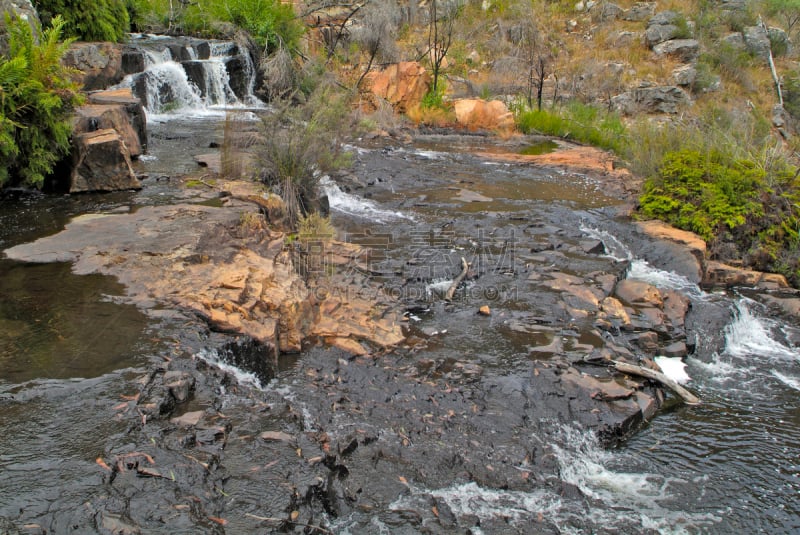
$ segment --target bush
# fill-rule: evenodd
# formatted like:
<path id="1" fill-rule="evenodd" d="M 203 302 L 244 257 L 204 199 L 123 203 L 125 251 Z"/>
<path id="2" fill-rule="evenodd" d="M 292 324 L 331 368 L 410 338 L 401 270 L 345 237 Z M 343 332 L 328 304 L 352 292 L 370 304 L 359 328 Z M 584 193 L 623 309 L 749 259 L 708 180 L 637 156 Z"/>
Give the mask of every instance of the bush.
<path id="1" fill-rule="evenodd" d="M 315 211 L 320 177 L 324 174 L 348 164 L 348 156 L 343 152 L 341 140 L 348 125 L 342 119 L 346 114 L 346 105 L 341 95 L 337 95 L 329 86 L 322 83 L 304 106 L 291 106 L 289 102 L 276 103 L 276 111 L 263 119 L 263 137 L 262 146 L 257 147 L 262 170 L 259 178 L 275 193 L 283 197 L 290 225 L 295 229 L 301 218 Z"/>
<path id="2" fill-rule="evenodd" d="M 28 22 L 6 16 L 6 26 L 9 32 L 9 55 L 0 61 L 0 160 L 0 186 L 9 181 L 40 187 L 57 162 L 69 149 L 69 137 L 71 133 L 70 112 L 81 100 L 77 85 L 70 80 L 68 70 L 61 66 L 60 60 L 70 43 L 59 41 L 65 22 L 59 17 L 52 18 L 52 26 L 43 32 L 37 27 L 40 37 L 37 44 L 34 32 Z"/>
<path id="3" fill-rule="evenodd" d="M 744 260 L 746 265 L 756 269 L 781 273 L 794 285 L 800 284 L 800 260 L 795 253 L 800 249 L 800 180 L 796 169 L 779 158 L 767 166 L 753 159 L 733 158 L 720 152 L 685 149 L 666 153 L 657 174 L 646 181 L 638 212 L 645 216 L 661 219 L 679 228 L 695 232 L 708 242 L 711 250 L 723 250 L 721 242 L 730 241 L 734 247 L 733 255 Z"/>
<path id="4" fill-rule="evenodd" d="M 48 24 L 55 16 L 60 15 L 64 20 L 63 32 L 65 36 L 87 41 L 106 41 L 119 42 L 124 40 L 129 29 L 129 18 L 125 3 L 121 0 L 35 0 L 34 4 L 44 25 Z"/>
<path id="5" fill-rule="evenodd" d="M 742 160 L 727 162 L 720 153 L 714 152 L 705 154 L 691 149 L 667 153 L 662 161 L 658 176 L 647 181 L 640 202 L 640 210 L 644 215 L 661 219 L 681 228 L 693 231 L 709 242 L 725 228 L 732 230 L 744 224 L 748 214 L 763 213 L 763 208 L 756 202 L 759 187 L 764 184 L 764 173 L 748 161 Z"/>
<path id="6" fill-rule="evenodd" d="M 234 25 L 248 32 L 259 45 L 269 54 L 283 46 L 293 49 L 297 48 L 304 29 L 295 14 L 291 3 L 286 3 L 279 0 L 229 0 L 222 2 L 215 0 L 204 0 L 169 3 L 152 0 L 127 0 L 133 24 L 137 29 L 144 30 L 162 26 L 172 31 L 208 37 L 230 36 L 225 34 L 225 24 Z"/>

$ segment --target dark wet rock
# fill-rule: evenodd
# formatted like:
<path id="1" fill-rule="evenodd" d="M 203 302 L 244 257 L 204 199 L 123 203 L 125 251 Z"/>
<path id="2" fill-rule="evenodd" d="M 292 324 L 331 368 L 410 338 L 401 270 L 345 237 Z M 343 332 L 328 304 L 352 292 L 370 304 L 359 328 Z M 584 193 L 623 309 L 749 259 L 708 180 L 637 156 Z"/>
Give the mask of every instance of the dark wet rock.
<path id="1" fill-rule="evenodd" d="M 699 300 L 694 302 L 686 317 L 687 347 L 694 355 L 708 355 L 721 354 L 725 347 L 725 330 L 734 315 L 730 305 L 706 300 Z M 705 333 L 698 337 L 697 333 Z"/>
<path id="2" fill-rule="evenodd" d="M 247 64 L 245 60 L 241 55 L 237 55 L 230 58 L 225 61 L 225 67 L 229 77 L 229 84 L 235 95 L 240 101 L 244 102 L 249 93 L 249 89 L 248 84 L 249 76 L 246 70 Z"/>
<path id="3" fill-rule="evenodd" d="M 598 255 L 606 253 L 605 244 L 600 240 L 585 240 L 580 243 L 580 248 L 587 254 L 598 254 Z"/>
<path id="4" fill-rule="evenodd" d="M 163 383 L 177 403 L 182 403 L 188 400 L 190 395 L 194 388 L 195 384 L 195 378 L 189 373 L 181 371 L 167 371 L 163 377 Z"/>
<path id="5" fill-rule="evenodd" d="M 73 152 L 73 162 L 68 189 L 70 193 L 98 191 L 115 191 L 135 189 L 140 189 L 141 185 L 131 167 L 131 157 L 122 137 L 114 129 L 105 129 L 79 134 L 75 137 Z"/>
<path id="6" fill-rule="evenodd" d="M 687 345 L 683 342 L 675 342 L 663 348 L 662 353 L 663 351 L 664 356 L 674 358 L 682 358 L 688 355 Z"/>

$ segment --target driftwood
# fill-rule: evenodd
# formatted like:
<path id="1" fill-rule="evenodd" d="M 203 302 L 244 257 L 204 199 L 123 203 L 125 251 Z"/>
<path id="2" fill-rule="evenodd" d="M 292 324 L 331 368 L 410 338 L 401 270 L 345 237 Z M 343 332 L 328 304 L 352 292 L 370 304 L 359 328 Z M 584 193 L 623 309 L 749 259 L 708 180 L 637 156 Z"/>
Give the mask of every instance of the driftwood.
<path id="1" fill-rule="evenodd" d="M 662 373 L 647 368 L 618 361 L 613 361 L 614 368 L 618 371 L 647 378 L 655 381 L 667 387 L 683 399 L 686 404 L 692 405 L 696 405 L 700 403 L 700 399 L 690 392 Z"/>
<path id="2" fill-rule="evenodd" d="M 469 266 L 465 258 L 463 256 L 461 259 L 462 268 L 462 272 L 455 278 L 445 294 L 445 301 L 452 301 L 455 292 L 460 284 L 466 276 L 468 271 Z"/>

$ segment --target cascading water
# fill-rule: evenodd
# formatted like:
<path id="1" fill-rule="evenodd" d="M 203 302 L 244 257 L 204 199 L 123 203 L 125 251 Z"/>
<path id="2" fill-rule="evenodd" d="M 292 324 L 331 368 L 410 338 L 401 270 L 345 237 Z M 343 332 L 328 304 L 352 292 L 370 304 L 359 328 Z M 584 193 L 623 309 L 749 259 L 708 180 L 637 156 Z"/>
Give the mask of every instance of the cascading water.
<path id="1" fill-rule="evenodd" d="M 175 41 L 151 36 L 140 36 L 133 42 L 145 53 L 145 71 L 127 76 L 120 86 L 132 88 L 135 95 L 142 99 L 150 118 L 166 118 L 179 115 L 203 115 L 231 108 L 259 108 L 265 106 L 254 94 L 256 74 L 252 59 L 233 42 L 188 40 Z"/>

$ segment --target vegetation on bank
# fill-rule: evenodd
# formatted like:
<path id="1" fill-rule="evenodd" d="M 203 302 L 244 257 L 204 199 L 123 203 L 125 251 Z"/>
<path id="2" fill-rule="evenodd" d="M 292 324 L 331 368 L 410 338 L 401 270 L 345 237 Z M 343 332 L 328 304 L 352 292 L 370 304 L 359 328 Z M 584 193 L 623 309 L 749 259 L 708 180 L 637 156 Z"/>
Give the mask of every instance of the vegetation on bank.
<path id="1" fill-rule="evenodd" d="M 61 65 L 60 61 L 70 42 L 60 42 L 61 33 L 65 23 L 59 16 L 52 19 L 50 27 L 42 32 L 40 27 L 37 40 L 30 25 L 20 18 L 12 19 L 6 15 L 6 24 L 9 36 L 9 54 L 0 64 L 0 161 L 0 187 L 11 180 L 39 188 L 60 158 L 69 151 L 72 127 L 70 119 L 72 110 L 82 101 L 77 87 L 69 77 L 69 71 Z"/>
<path id="2" fill-rule="evenodd" d="M 223 2 L 216 0 L 200 0 L 189 2 L 166 2 L 159 0 L 126 0 L 133 30 L 144 32 L 166 32 L 174 34 L 191 35 L 206 37 L 229 37 L 237 29 L 244 30 L 262 47 L 271 52 L 283 46 L 296 50 L 305 28 L 295 14 L 292 4 L 275 0 L 228 0 Z"/>
<path id="3" fill-rule="evenodd" d="M 129 30 L 129 17 L 124 0 L 82 0 L 78 2 L 71 0 L 32 0 L 43 24 L 47 26 L 54 17 L 59 16 L 63 19 L 63 36 L 85 41 L 107 41 L 118 42 L 123 41 Z"/>

